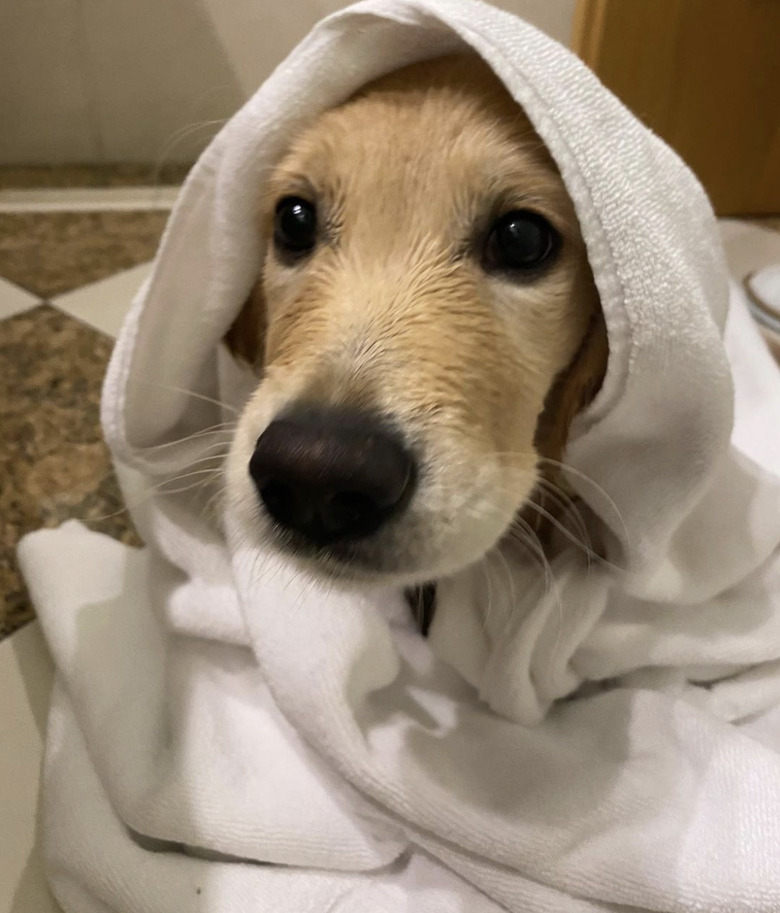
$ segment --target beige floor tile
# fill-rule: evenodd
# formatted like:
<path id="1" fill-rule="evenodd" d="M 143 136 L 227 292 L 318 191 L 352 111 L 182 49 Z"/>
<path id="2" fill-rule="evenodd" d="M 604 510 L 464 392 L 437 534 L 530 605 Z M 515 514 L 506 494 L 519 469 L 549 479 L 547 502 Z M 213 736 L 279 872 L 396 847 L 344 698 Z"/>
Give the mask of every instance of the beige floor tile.
<path id="1" fill-rule="evenodd" d="M 168 217 L 167 211 L 141 212 L 94 212 L 0 213 L 0 276 L 43 298 L 51 298 L 148 261 L 154 256 Z"/>
<path id="2" fill-rule="evenodd" d="M 141 285 L 151 272 L 151 263 L 145 263 L 127 270 L 53 298 L 51 302 L 54 306 L 86 324 L 114 338 L 118 335 L 120 328 L 134 297 Z"/>
<path id="3" fill-rule="evenodd" d="M 40 299 L 10 282 L 0 277 L 0 320 L 10 317 L 29 309 L 35 307 L 41 303 Z"/>
<path id="4" fill-rule="evenodd" d="M 0 813 L 0 902 L 0 913 L 57 913 L 59 909 L 46 887 L 40 858 L 37 825 L 39 779 L 52 673 L 52 664 L 37 623 L 33 623 L 0 644 Z"/>

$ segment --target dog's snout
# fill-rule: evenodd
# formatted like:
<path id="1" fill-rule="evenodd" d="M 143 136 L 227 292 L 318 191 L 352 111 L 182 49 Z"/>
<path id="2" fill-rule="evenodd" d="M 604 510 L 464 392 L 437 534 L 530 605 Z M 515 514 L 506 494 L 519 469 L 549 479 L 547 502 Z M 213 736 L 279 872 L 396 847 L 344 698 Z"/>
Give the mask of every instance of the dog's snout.
<path id="1" fill-rule="evenodd" d="M 265 508 L 277 523 L 319 545 L 368 536 L 375 531 L 407 502 L 415 474 L 414 460 L 396 435 L 379 421 L 360 412 L 322 411 L 286 416 L 272 422 L 259 438 L 249 464 L 249 471 Z"/>

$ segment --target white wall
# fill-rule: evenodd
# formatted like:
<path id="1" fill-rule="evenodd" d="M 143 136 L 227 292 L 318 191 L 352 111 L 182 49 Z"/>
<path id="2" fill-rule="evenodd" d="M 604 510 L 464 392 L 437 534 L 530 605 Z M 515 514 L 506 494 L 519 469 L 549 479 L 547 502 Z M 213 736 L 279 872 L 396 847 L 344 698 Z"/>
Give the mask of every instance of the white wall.
<path id="1" fill-rule="evenodd" d="M 344 0 L 292 0 L 277 2 L 258 2 L 254 0 L 202 0 L 223 46 L 229 50 L 229 57 L 238 81 L 247 94 L 251 94 L 270 72 L 318 20 L 329 13 L 348 5 Z M 565 44 L 569 45 L 575 0 L 491 0 L 494 5 L 519 15 Z"/>
<path id="2" fill-rule="evenodd" d="M 244 96 L 208 16 L 197 0 L 0 0 L 0 163 L 155 161 L 178 132 L 198 121 L 229 118 Z M 213 131 L 205 128 L 182 140 L 171 150 L 173 160 L 186 160 L 196 154 Z"/>
<path id="3" fill-rule="evenodd" d="M 135 162 L 186 161 L 195 157 L 223 121 L 235 110 L 320 17 L 347 4 L 339 0 L 0 0 L 0 163 Z M 565 44 L 569 42 L 575 0 L 497 0 L 496 5 L 523 16 Z"/>

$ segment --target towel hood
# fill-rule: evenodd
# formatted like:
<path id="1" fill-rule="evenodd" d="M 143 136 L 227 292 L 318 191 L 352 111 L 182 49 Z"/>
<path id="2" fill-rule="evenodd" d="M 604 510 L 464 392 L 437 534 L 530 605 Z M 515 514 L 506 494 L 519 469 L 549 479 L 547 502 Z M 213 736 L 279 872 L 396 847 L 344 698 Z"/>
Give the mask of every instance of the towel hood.
<path id="1" fill-rule="evenodd" d="M 730 437 L 732 384 L 721 340 L 729 293 L 714 219 L 704 191 L 680 159 L 647 129 L 565 48 L 515 17 L 474 0 L 409 0 L 388 4 L 368 0 L 323 20 L 213 140 L 190 174 L 171 217 L 150 279 L 137 297 L 128 330 L 111 363 L 102 416 L 108 441 L 117 455 L 157 477 L 187 465 L 197 453 L 190 447 L 169 447 L 151 459 L 148 448 L 173 442 L 221 420 L 216 408 L 182 391 L 225 400 L 218 362 L 220 341 L 257 277 L 263 256 L 253 211 L 265 175 L 283 153 L 299 126 L 378 76 L 418 60 L 473 49 L 487 61 L 525 111 L 555 159 L 575 205 L 606 318 L 610 350 L 608 371 L 600 395 L 573 426 L 566 460 L 574 468 L 570 483 L 613 531 L 621 554 L 633 548 L 633 560 L 648 561 L 668 544 L 681 510 L 700 498 Z M 620 520 L 602 492 L 621 491 Z"/>

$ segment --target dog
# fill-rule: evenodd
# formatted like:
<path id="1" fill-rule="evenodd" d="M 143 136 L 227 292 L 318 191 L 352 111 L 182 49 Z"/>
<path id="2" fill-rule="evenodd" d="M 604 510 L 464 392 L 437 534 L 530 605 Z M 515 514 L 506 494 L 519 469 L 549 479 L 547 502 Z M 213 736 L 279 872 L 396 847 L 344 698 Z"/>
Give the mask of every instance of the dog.
<path id="1" fill-rule="evenodd" d="M 239 420 L 226 463 L 226 499 L 250 541 L 285 553 L 317 574 L 356 585 L 378 581 L 414 588 L 424 585 L 428 605 L 432 582 L 481 559 L 509 534 L 544 482 L 555 482 L 572 419 L 593 399 L 603 380 L 608 354 L 605 326 L 574 208 L 554 161 L 522 111 L 490 68 L 476 56 L 454 55 L 408 66 L 373 82 L 302 128 L 262 189 L 257 223 L 267 252 L 257 284 L 224 339 L 232 355 L 252 365 L 261 379 Z"/>

